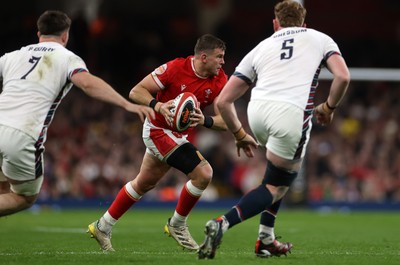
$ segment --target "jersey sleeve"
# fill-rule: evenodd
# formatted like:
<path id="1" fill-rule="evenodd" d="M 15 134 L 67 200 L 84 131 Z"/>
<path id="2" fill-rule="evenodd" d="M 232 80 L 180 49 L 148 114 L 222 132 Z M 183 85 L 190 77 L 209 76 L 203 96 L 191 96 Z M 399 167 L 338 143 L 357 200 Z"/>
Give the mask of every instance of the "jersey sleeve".
<path id="1" fill-rule="evenodd" d="M 171 75 L 172 77 L 172 72 L 174 71 L 173 66 L 173 62 L 175 61 L 170 61 L 160 66 L 154 70 L 151 74 L 154 80 L 160 88 L 162 90 L 169 86 Z"/>
<path id="2" fill-rule="evenodd" d="M 321 64 L 322 67 L 326 67 L 326 63 L 330 56 L 335 55 L 333 54 L 341 55 L 341 53 L 339 48 L 335 41 L 329 36 L 323 33 L 321 33 L 322 35 L 322 39 L 321 43 L 323 43 L 322 48 L 323 58 Z"/>
<path id="3" fill-rule="evenodd" d="M 323 36 L 325 36 L 325 40 L 323 49 L 324 57 L 324 61 L 326 61 L 330 56 L 334 54 L 338 54 L 341 55 L 340 49 L 339 48 L 335 41 L 330 37 L 326 35 Z"/>
<path id="4" fill-rule="evenodd" d="M 68 70 L 68 80 L 71 80 L 71 77 L 75 74 L 81 72 L 89 72 L 84 61 L 78 56 L 74 54 L 69 57 L 68 62 L 67 68 Z"/>
<path id="5" fill-rule="evenodd" d="M 236 68 L 234 74 L 234 75 L 240 78 L 244 81 L 249 84 L 251 84 L 255 81 L 256 77 L 256 73 L 253 64 L 255 52 L 257 48 L 257 47 L 251 51 L 244 57 Z"/>

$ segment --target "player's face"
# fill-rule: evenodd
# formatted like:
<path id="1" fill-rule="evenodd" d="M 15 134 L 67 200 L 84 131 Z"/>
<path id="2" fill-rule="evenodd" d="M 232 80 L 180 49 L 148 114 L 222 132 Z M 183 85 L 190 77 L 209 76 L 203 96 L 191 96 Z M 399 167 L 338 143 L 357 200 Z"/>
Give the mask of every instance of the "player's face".
<path id="1" fill-rule="evenodd" d="M 225 51 L 219 48 L 217 48 L 213 50 L 213 52 L 208 54 L 206 64 L 207 70 L 210 76 L 216 76 L 218 75 L 220 70 L 225 63 L 224 59 Z"/>

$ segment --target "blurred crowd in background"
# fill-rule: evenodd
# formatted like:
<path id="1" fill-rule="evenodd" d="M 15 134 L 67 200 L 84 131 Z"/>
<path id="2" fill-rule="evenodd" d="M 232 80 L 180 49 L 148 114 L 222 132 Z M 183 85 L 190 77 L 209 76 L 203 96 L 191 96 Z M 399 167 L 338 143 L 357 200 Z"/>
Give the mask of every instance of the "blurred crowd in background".
<path id="1" fill-rule="evenodd" d="M 176 57 L 185 57 L 192 54 L 196 39 L 203 33 L 213 33 L 227 42 L 225 72 L 232 75 L 235 66 L 252 47 L 272 33 L 273 7 L 276 1 L 237 0 L 149 1 L 108 0 L 28 1 L 16 0 L 11 3 L 8 10 L 2 8 L 0 16 L 3 26 L 0 53 L 9 52 L 27 44 L 37 42 L 36 31 L 36 19 L 45 9 L 59 9 L 68 13 L 73 21 L 68 48 L 84 58 L 90 71 L 109 82 L 126 98 L 130 89 L 146 75 L 163 63 Z M 354 81 L 350 86 L 347 96 L 336 112 L 332 126 L 324 127 L 314 124 L 312 135 L 303 169 L 286 200 L 294 204 L 303 204 L 309 202 L 400 202 L 400 136 L 399 132 L 400 116 L 400 83 L 381 81 L 370 82 Z M 41 199 L 79 198 L 93 198 L 104 199 L 113 198 L 122 186 L 136 175 L 139 169 L 145 149 L 141 136 L 142 124 L 138 117 L 126 113 L 121 109 L 93 100 L 74 87 L 57 111 L 49 130 L 45 155 L 45 181 L 42 188 Z M 393 0 L 373 1 L 327 1 L 305 0 L 304 4 L 308 11 L 307 26 L 327 33 L 336 40 L 349 67 L 373 67 L 400 68 L 400 53 L 396 51 L 400 44 L 400 20 L 397 15 L 400 10 L 400 2 Z M 265 172 L 265 150 L 260 149 L 254 158 L 237 157 L 233 137 L 228 133 L 199 128 L 195 138 L 195 144 L 210 163 L 215 171 L 213 181 L 202 199 L 212 201 L 222 198 L 235 198 L 259 184 Z M 144 200 L 174 201 L 187 179 L 183 174 L 176 170 L 171 170 L 155 189 L 145 196 Z M 236 104 L 242 121 L 246 122 L 246 109 L 249 96 L 249 92 Z M 317 104 L 325 99 L 329 88 L 329 82 L 321 80 L 318 91 Z"/>

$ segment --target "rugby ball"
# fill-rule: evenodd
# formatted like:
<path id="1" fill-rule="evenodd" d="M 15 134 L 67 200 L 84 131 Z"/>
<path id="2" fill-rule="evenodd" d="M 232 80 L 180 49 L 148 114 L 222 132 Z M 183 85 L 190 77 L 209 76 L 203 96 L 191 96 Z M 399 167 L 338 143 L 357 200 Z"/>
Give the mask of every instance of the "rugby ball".
<path id="1" fill-rule="evenodd" d="M 194 109 L 198 104 L 197 98 L 193 93 L 189 92 L 183 92 L 177 96 L 174 100 L 174 107 L 170 110 L 173 115 L 173 121 L 171 125 L 173 131 L 183 132 L 188 129 L 191 123 L 190 116 Z"/>

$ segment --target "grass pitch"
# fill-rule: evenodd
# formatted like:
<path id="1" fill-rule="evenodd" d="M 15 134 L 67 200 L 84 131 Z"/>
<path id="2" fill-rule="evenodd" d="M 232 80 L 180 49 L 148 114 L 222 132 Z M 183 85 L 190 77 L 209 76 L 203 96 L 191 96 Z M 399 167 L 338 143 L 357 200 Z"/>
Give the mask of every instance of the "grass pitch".
<path id="1" fill-rule="evenodd" d="M 247 264 L 276 264 L 305 265 L 318 264 L 381 265 L 400 264 L 400 213 L 396 212 L 387 213 L 383 212 L 327 213 L 282 209 L 276 224 L 276 234 L 282 236 L 282 241 L 291 241 L 294 245 L 293 252 L 286 257 L 264 259 L 256 258 L 253 251 L 258 229 L 258 216 L 246 221 L 229 230 L 224 236 L 220 247 L 214 260 L 198 260 L 196 253 L 184 251 L 178 247 L 174 240 L 163 234 L 163 226 L 174 210 L 149 210 L 132 208 L 115 226 L 112 240 L 116 253 L 104 253 L 100 251 L 96 241 L 86 234 L 87 225 L 103 214 L 104 210 L 78 210 L 58 211 L 42 210 L 35 213 L 26 211 L 4 218 L 0 218 L 0 265 L 15 264 L 43 265 L 64 264 L 116 264 L 121 265 L 128 264 L 153 265 L 198 264 L 238 265 Z M 223 210 L 194 210 L 189 219 L 189 224 L 192 235 L 200 244 L 204 239 L 203 229 L 206 221 L 226 212 Z"/>

